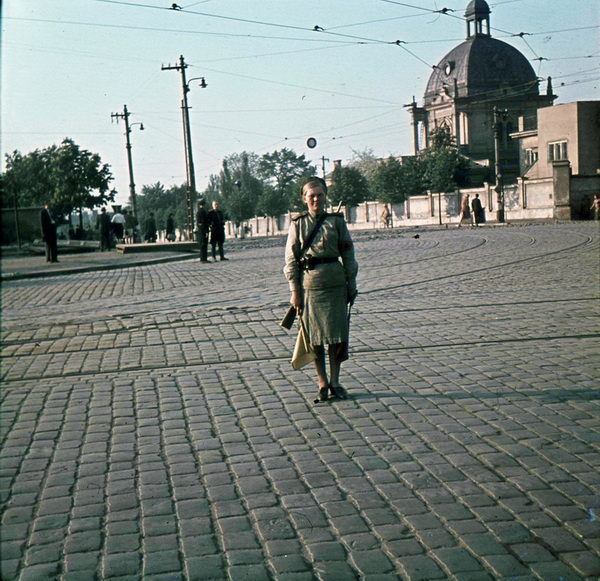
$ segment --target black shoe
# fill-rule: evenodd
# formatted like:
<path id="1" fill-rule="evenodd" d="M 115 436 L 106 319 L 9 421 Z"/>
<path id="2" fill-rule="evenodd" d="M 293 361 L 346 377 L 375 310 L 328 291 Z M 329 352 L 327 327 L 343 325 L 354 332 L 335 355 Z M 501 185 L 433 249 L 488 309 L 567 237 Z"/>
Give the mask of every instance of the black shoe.
<path id="1" fill-rule="evenodd" d="M 223 261 L 229 261 L 229 259 L 224 257 L 219 260 Z"/>
<path id="2" fill-rule="evenodd" d="M 313 401 L 316 403 L 325 402 L 328 400 L 328 396 L 329 386 L 324 386 L 326 387 L 320 387 L 318 393 L 318 398 Z"/>
<path id="3" fill-rule="evenodd" d="M 348 396 L 346 391 L 341 385 L 339 386 L 334 386 L 330 384 L 329 386 L 329 390 L 331 394 L 332 397 L 337 398 L 344 400 L 348 399 Z"/>

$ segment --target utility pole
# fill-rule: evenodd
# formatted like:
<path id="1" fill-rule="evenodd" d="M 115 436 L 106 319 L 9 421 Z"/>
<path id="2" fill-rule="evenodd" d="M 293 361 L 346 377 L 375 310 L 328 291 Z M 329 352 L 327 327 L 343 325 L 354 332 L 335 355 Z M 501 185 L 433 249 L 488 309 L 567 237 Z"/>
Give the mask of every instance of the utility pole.
<path id="1" fill-rule="evenodd" d="M 329 159 L 322 156 L 321 160 L 322 162 L 322 167 L 323 179 L 325 179 L 326 173 L 326 169 L 325 162 L 329 162 L 330 161 Z"/>
<path id="2" fill-rule="evenodd" d="M 177 70 L 181 72 L 183 98 L 181 107 L 182 111 L 184 140 L 186 165 L 187 187 L 187 220 L 186 229 L 188 233 L 188 239 L 191 239 L 194 226 L 194 209 L 196 194 L 195 172 L 194 168 L 191 137 L 191 133 L 189 117 L 189 111 L 187 95 L 190 89 L 186 79 L 186 71 L 187 65 L 182 54 L 178 65 L 161 66 L 161 70 Z"/>
<path id="3" fill-rule="evenodd" d="M 129 176 L 130 200 L 131 209 L 134 216 L 137 216 L 136 196 L 132 162 L 131 145 L 130 138 L 131 128 L 135 123 L 131 125 L 129 123 L 129 117 L 131 114 L 128 110 L 126 105 L 124 105 L 123 113 L 112 113 L 110 118 L 116 119 L 118 124 L 119 119 L 124 119 L 126 131 L 125 130 L 126 140 L 126 147 L 128 160 Z M 139 122 L 140 130 L 144 129 L 143 124 Z"/>
<path id="4" fill-rule="evenodd" d="M 494 139 L 495 161 L 495 181 L 496 201 L 497 205 L 496 214 L 497 221 L 502 224 L 505 220 L 504 195 L 503 186 L 503 177 L 501 171 L 500 148 L 500 139 L 501 127 L 500 118 L 506 119 L 507 110 L 500 110 L 495 106 L 493 111 L 494 121 Z"/>

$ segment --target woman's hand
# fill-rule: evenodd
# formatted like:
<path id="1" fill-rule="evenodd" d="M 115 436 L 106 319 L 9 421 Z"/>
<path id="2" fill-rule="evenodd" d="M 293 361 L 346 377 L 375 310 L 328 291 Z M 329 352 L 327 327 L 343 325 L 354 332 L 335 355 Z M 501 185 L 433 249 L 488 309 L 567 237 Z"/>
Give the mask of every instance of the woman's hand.
<path id="1" fill-rule="evenodd" d="M 351 290 L 349 290 L 347 294 L 347 303 L 350 303 L 348 304 L 353 305 L 354 302 L 358 293 L 359 292 L 355 289 Z"/>
<path id="2" fill-rule="evenodd" d="M 290 303 L 291 305 L 295 307 L 297 311 L 301 311 L 303 306 L 303 302 L 302 293 L 299 291 L 293 291 L 291 296 Z"/>

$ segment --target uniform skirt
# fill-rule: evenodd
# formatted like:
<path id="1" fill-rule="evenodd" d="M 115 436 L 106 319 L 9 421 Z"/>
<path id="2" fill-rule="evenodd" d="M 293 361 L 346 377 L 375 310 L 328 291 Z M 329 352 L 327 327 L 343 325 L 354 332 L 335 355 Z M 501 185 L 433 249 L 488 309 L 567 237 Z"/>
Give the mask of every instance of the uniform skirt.
<path id="1" fill-rule="evenodd" d="M 347 290 L 345 285 L 331 288 L 317 289 L 304 289 L 304 305 L 302 313 L 302 318 L 309 340 L 309 345 L 329 345 L 348 342 L 349 328 L 347 310 Z"/>

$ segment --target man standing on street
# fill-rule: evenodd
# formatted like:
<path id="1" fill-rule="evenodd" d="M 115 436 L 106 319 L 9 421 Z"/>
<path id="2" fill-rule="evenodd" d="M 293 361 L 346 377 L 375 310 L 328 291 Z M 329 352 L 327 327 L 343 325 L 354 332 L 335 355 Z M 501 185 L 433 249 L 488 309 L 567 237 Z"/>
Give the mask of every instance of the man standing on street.
<path id="1" fill-rule="evenodd" d="M 203 197 L 198 201 L 198 208 L 196 220 L 198 231 L 198 239 L 200 246 L 200 258 L 202 263 L 208 263 L 208 242 L 210 222 L 209 212 L 205 209 L 206 201 Z"/>
<path id="2" fill-rule="evenodd" d="M 111 218 L 106 212 L 106 208 L 101 208 L 100 214 L 98 215 L 97 222 L 97 227 L 99 231 L 100 239 L 100 251 L 106 251 L 110 250 L 111 244 Z"/>
<path id="3" fill-rule="evenodd" d="M 482 222 L 482 216 L 483 210 L 481 202 L 479 198 L 479 194 L 475 194 L 475 196 L 472 202 L 472 206 L 473 220 L 474 225 L 477 226 Z"/>
<path id="4" fill-rule="evenodd" d="M 225 218 L 223 212 L 219 208 L 218 201 L 213 201 L 212 209 L 209 213 L 210 225 L 211 232 L 210 241 L 212 248 L 212 252 L 213 260 L 216 261 L 216 248 L 218 244 L 219 249 L 220 261 L 227 260 L 224 255 L 223 246 L 225 238 Z"/>
<path id="5" fill-rule="evenodd" d="M 58 262 L 57 253 L 57 222 L 50 208 L 48 203 L 46 203 L 44 208 L 40 214 L 42 237 L 45 243 L 46 251 L 46 261 L 54 263 Z"/>

